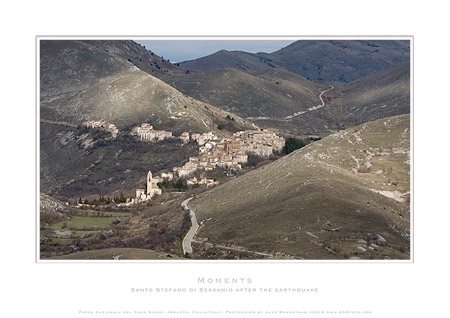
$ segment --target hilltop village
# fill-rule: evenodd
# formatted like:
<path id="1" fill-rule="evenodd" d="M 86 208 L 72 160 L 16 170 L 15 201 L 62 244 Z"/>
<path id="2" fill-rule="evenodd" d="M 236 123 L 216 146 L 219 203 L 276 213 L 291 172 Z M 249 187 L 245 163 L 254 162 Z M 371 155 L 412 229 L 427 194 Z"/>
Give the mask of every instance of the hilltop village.
<path id="1" fill-rule="evenodd" d="M 161 130 L 155 130 L 151 124 L 147 123 L 143 123 L 139 126 L 134 126 L 131 130 L 130 134 L 137 137 L 144 142 L 151 142 L 160 141 L 170 138 L 179 138 L 184 144 L 193 141 L 199 146 L 199 156 L 190 158 L 183 166 L 177 167 L 173 167 L 172 172 L 161 172 L 159 176 L 154 177 L 151 171 L 148 172 L 147 177 L 146 187 L 142 188 L 136 189 L 136 198 L 129 203 L 134 203 L 151 199 L 163 192 L 157 184 L 166 181 L 171 181 L 175 178 L 182 179 L 186 179 L 187 185 L 205 185 L 208 187 L 213 186 L 219 183 L 215 180 L 202 177 L 198 178 L 192 175 L 198 171 L 204 172 L 215 170 L 218 166 L 231 173 L 235 173 L 242 169 L 242 164 L 248 162 L 248 155 L 251 154 L 265 158 L 269 157 L 275 152 L 280 152 L 285 144 L 285 139 L 266 129 L 238 131 L 228 138 L 221 139 L 212 132 L 202 133 L 204 134 L 184 132 L 178 137 L 173 136 L 172 132 Z M 90 128 L 102 129 L 111 132 L 114 138 L 116 138 L 118 131 L 115 125 L 107 123 L 101 120 L 85 121 L 83 125 Z"/>
<path id="2" fill-rule="evenodd" d="M 284 138 L 278 136 L 274 133 L 267 130 L 249 130 L 237 132 L 230 137 L 221 140 L 211 132 L 200 134 L 194 132 L 190 138 L 198 143 L 199 147 L 199 157 L 190 157 L 188 162 L 182 167 L 174 167 L 173 172 L 177 174 L 180 178 L 189 176 L 198 169 L 208 171 L 213 170 L 219 166 L 230 171 L 238 171 L 242 168 L 240 164 L 248 162 L 248 154 L 252 154 L 264 157 L 268 157 L 272 155 L 274 151 L 281 151 L 285 142 Z"/>

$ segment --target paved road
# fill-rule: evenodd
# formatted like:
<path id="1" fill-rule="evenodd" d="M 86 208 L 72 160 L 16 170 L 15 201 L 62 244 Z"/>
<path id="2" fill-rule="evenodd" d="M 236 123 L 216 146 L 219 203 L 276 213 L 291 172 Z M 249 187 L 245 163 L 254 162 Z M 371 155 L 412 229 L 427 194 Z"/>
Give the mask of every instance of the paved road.
<path id="1" fill-rule="evenodd" d="M 184 209 L 188 209 L 190 211 L 191 223 L 191 227 L 188 232 L 185 236 L 182 243 L 183 253 L 185 256 L 187 252 L 190 256 L 192 253 L 192 245 L 191 247 L 192 240 L 197 231 L 199 227 L 199 225 L 196 218 L 195 212 L 188 207 L 187 204 L 193 197 L 190 198 L 185 200 L 181 203 L 181 205 Z"/>

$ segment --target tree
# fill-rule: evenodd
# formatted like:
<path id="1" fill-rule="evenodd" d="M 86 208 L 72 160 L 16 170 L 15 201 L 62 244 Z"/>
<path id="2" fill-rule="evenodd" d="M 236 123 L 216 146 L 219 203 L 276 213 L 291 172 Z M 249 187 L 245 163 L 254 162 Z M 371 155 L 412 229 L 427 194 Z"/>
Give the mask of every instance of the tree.
<path id="1" fill-rule="evenodd" d="M 216 127 L 220 130 L 222 130 L 224 127 L 224 125 L 222 124 L 220 124 Z"/>
<path id="2" fill-rule="evenodd" d="M 283 148 L 283 152 L 286 154 L 288 154 L 296 150 L 305 146 L 305 144 L 303 140 L 296 138 L 291 137 L 286 140 L 285 145 Z"/>
<path id="3" fill-rule="evenodd" d="M 180 192 L 183 192 L 187 190 L 188 188 L 188 186 L 180 179 L 178 179 L 173 185 L 174 189 L 175 189 Z"/>

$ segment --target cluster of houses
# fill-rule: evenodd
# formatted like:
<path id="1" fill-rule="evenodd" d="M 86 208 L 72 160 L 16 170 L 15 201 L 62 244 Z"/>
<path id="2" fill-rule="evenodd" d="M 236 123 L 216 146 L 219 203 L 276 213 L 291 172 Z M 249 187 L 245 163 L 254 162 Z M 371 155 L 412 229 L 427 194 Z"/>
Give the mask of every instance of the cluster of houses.
<path id="1" fill-rule="evenodd" d="M 139 137 L 141 141 L 159 141 L 163 140 L 167 138 L 172 138 L 173 136 L 172 132 L 168 131 L 160 130 L 155 130 L 151 124 L 147 123 L 143 123 L 139 126 L 136 126 L 132 128 L 131 134 Z M 184 144 L 185 143 L 189 142 L 190 138 L 189 132 L 183 132 L 178 138 L 182 140 Z"/>
<path id="2" fill-rule="evenodd" d="M 230 171 L 238 171 L 242 168 L 241 164 L 248 162 L 248 154 L 253 154 L 264 157 L 268 157 L 272 155 L 274 151 L 281 151 L 285 143 L 285 139 L 270 131 L 265 130 L 249 130 L 236 132 L 232 137 L 221 140 L 211 132 L 202 134 L 192 133 L 192 139 L 196 141 L 199 146 L 199 157 L 190 157 L 188 162 L 183 167 L 174 167 L 173 171 L 178 177 L 182 178 L 187 177 L 198 170 L 210 171 L 219 166 Z"/>
<path id="3" fill-rule="evenodd" d="M 236 132 L 231 139 L 236 145 L 236 148 L 238 142 L 240 146 L 240 150 L 246 152 L 244 153 L 249 153 L 264 157 L 269 157 L 275 152 L 281 151 L 285 144 L 285 139 L 266 129 L 260 130 L 249 130 Z"/>
<path id="4" fill-rule="evenodd" d="M 86 121 L 82 123 L 82 125 L 88 128 L 105 130 L 111 133 L 113 138 L 116 138 L 118 133 L 118 129 L 117 128 L 114 124 L 110 123 L 105 122 L 107 121 L 99 120 L 92 120 L 90 121 Z"/>
<path id="5" fill-rule="evenodd" d="M 194 177 L 187 180 L 187 184 L 190 185 L 205 185 L 208 187 L 216 185 L 218 185 L 218 181 L 216 181 L 213 179 L 209 179 L 205 177 L 196 178 L 195 175 Z"/>

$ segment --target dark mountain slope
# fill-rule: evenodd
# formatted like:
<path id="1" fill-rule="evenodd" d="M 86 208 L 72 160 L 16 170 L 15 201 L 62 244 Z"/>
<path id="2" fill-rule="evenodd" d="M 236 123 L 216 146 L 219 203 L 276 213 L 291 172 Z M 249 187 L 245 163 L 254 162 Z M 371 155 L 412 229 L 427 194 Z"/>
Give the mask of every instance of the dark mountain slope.
<path id="1" fill-rule="evenodd" d="M 40 127 L 40 191 L 47 194 L 53 194 L 75 199 L 88 196 L 98 199 L 99 195 L 119 195 L 121 190 L 128 196 L 134 196 L 136 188 L 142 187 L 145 181 L 145 177 L 149 169 L 155 174 L 161 170 L 172 168 L 188 161 L 189 156 L 194 156 L 198 154 L 198 148 L 191 143 L 183 145 L 175 140 L 171 140 L 154 143 L 139 142 L 130 136 L 119 135 L 115 140 L 111 139 L 109 133 L 103 133 L 98 131 L 41 122 Z"/>

